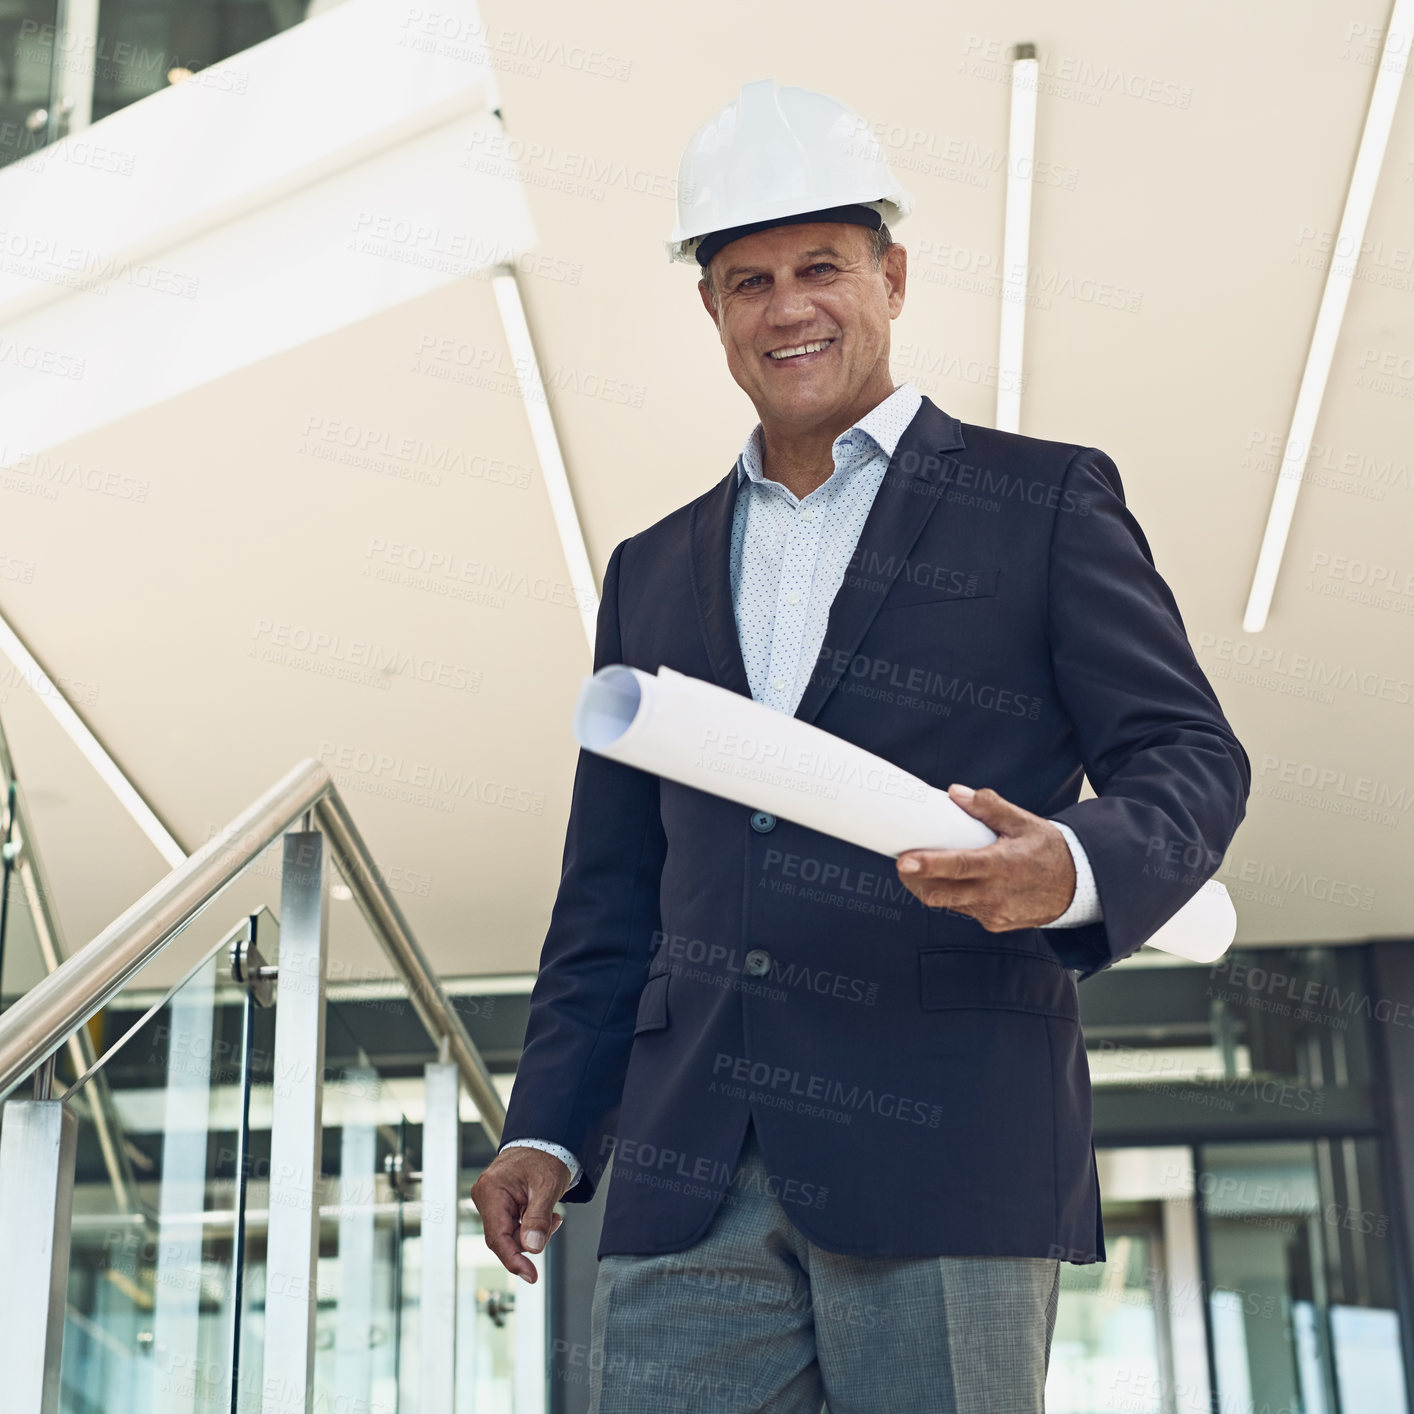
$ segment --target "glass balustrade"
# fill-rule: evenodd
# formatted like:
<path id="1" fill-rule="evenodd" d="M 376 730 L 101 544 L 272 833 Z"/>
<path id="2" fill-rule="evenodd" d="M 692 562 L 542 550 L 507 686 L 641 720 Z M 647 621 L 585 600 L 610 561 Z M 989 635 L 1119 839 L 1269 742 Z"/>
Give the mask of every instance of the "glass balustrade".
<path id="1" fill-rule="evenodd" d="M 0 1198 L 16 1189 L 18 1137 L 39 1116 L 63 1113 L 72 1132 L 72 1197 L 66 1193 L 63 1156 L 44 1160 L 67 1243 L 49 1307 L 61 1313 L 57 1408 L 77 1414 L 186 1414 L 318 1407 L 404 1414 L 417 1410 L 544 1411 L 544 1283 L 516 1285 L 487 1252 L 468 1193 L 473 1169 L 490 1152 L 473 1092 L 499 1111 L 498 1092 L 340 805 L 314 820 L 310 811 L 228 874 L 221 893 L 175 919 L 76 1035 L 56 1051 L 31 1102 L 27 1079 L 0 1109 Z M 20 1010 L 0 1018 L 0 1066 L 58 990 L 33 963 L 12 993 Z M 32 959 L 47 921 L 12 910 L 6 918 L 15 958 Z M 215 867 L 194 857 L 94 943 L 122 947 L 124 919 L 163 908 L 157 896 L 184 872 Z M 19 1393 L 16 1414 L 42 1405 Z M 346 885 L 335 868 L 336 855 L 353 871 Z M 0 1255 L 10 1233 L 0 1209 Z"/>
<path id="2" fill-rule="evenodd" d="M 64 961 L 66 954 L 57 907 L 39 849 L 37 834 L 3 727 L 0 722 L 0 1015 L 47 977 Z M 88 1126 L 112 1191 L 121 1201 L 133 1184 L 130 1158 L 120 1142 L 106 1076 L 96 1075 L 86 1101 Z M 73 1078 L 87 1071 L 95 1060 L 94 1039 L 101 1023 L 98 1019 L 74 1033 L 67 1041 L 61 1061 L 64 1073 Z"/>
<path id="3" fill-rule="evenodd" d="M 544 1348 L 543 1263 L 541 1280 L 531 1287 L 506 1271 L 485 1245 L 480 1215 L 468 1202 L 462 1210 L 459 1243 L 460 1278 L 458 1297 L 456 1414 L 529 1414 L 526 1407 L 533 1395 L 524 1383 L 527 1368 L 533 1376 L 537 1367 L 536 1350 Z"/>
<path id="4" fill-rule="evenodd" d="M 99 1059 L 91 1071 L 61 1093 L 79 1122 L 63 1362 L 62 1408 L 76 1410 L 103 1409 L 108 1414 L 182 1414 L 231 1408 L 230 1385 L 241 1356 L 246 1186 L 241 1180 L 250 1146 L 249 1094 L 257 1055 L 269 1049 L 270 1017 L 259 1007 L 246 1018 L 246 991 L 232 979 L 231 945 L 249 929 L 244 922 L 213 947 L 197 933 L 188 941 L 197 957 L 163 955 L 164 968 L 189 962 L 175 984 L 153 988 L 141 972 L 102 1014 L 95 1028 Z M 130 1192 L 119 1192 L 107 1180 L 93 1119 L 99 1077 L 107 1083 L 119 1135 L 134 1178 Z"/>
<path id="5" fill-rule="evenodd" d="M 103 1180 L 81 1087 L 69 1100 L 81 1115 L 64 1365 L 64 1409 L 130 1411 L 259 1410 L 266 1331 L 271 1143 L 276 1087 L 284 1083 L 273 1048 L 280 984 L 265 1007 L 231 977 L 231 940 L 226 939 L 166 996 L 137 984 L 105 1010 L 99 1065 L 107 1076 L 140 1181 L 128 1210 Z M 352 977 L 336 961 L 325 1015 L 321 1163 L 313 1197 L 318 1201 L 314 1383 L 315 1406 L 388 1414 L 421 1406 L 424 1253 L 423 1150 L 426 1068 L 439 1060 L 400 980 Z M 457 1410 L 513 1410 L 515 1299 L 510 1278 L 488 1253 L 458 1165 L 456 1347 Z M 267 964 L 279 967 L 276 917 L 261 909 L 254 932 Z"/>

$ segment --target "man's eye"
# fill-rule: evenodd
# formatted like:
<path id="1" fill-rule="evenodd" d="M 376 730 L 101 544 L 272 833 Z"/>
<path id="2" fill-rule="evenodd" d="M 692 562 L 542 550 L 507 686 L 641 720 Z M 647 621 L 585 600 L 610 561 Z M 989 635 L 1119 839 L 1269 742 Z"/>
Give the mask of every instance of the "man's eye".
<path id="1" fill-rule="evenodd" d="M 810 267 L 810 271 L 831 271 L 835 269 L 832 263 L 826 262 L 818 262 Z"/>
<path id="2" fill-rule="evenodd" d="M 738 284 L 738 289 L 745 289 L 751 287 L 753 283 L 762 279 L 763 277 L 758 275 L 753 277 L 748 277 Z"/>

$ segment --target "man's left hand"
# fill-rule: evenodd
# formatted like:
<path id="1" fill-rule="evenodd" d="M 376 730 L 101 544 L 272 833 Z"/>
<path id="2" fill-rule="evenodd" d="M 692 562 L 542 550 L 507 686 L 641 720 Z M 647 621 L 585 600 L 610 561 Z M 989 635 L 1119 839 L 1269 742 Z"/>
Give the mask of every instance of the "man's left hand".
<path id="1" fill-rule="evenodd" d="M 926 906 L 944 908 L 973 918 L 991 933 L 1043 926 L 1057 919 L 1071 904 L 1076 884 L 1074 862 L 1063 833 L 1050 821 L 1009 802 L 992 789 L 976 790 L 957 784 L 949 786 L 949 795 L 965 812 L 989 826 L 999 839 L 979 849 L 909 850 L 897 856 L 899 878 Z"/>

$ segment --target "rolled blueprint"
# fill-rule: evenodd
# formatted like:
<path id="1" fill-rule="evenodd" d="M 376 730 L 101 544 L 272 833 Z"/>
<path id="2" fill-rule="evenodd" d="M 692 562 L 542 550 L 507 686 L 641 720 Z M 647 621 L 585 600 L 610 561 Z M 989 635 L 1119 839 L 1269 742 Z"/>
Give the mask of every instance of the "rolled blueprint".
<path id="1" fill-rule="evenodd" d="M 998 838 L 990 828 L 961 809 L 947 794 L 874 754 L 795 717 L 771 709 L 743 695 L 662 666 L 655 675 L 617 663 L 604 667 L 583 682 L 574 713 L 573 731 L 580 746 L 623 763 L 772 814 L 891 857 L 911 849 L 951 849 L 983 847 Z M 1212 963 L 1224 953 L 1236 934 L 1236 915 L 1224 885 L 1212 879 L 1146 942 L 1152 947 L 1199 963 Z"/>

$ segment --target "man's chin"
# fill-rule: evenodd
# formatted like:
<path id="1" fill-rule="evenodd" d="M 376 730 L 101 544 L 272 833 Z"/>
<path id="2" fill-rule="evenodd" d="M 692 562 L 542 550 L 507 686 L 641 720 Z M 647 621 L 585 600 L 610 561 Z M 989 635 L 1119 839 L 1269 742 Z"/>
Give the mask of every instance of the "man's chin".
<path id="1" fill-rule="evenodd" d="M 803 380 L 800 386 L 788 389 L 773 388 L 763 391 L 763 405 L 776 420 L 788 422 L 816 420 L 836 412 L 849 401 L 846 391 L 832 381 L 816 384 Z"/>

